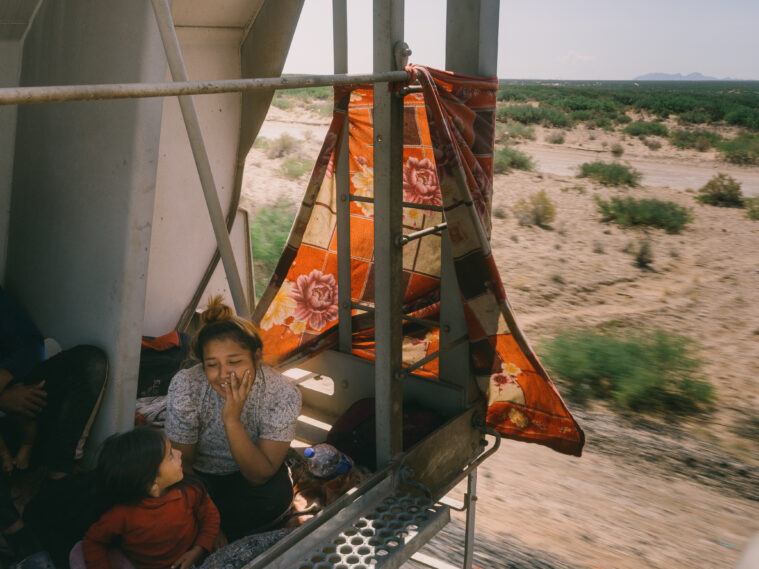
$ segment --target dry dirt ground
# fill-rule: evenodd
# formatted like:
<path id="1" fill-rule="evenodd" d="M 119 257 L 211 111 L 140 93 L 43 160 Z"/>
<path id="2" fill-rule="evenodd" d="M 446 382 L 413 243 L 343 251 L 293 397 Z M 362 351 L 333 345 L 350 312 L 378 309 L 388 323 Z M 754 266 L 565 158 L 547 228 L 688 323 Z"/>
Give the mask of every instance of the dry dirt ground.
<path id="1" fill-rule="evenodd" d="M 495 178 L 493 249 L 519 323 L 540 354 L 540 342 L 564 330 L 613 323 L 631 329 L 664 328 L 700 342 L 705 374 L 716 388 L 717 401 L 712 412 L 688 419 L 656 416 L 624 416 L 602 407 L 570 406 L 588 436 L 583 458 L 570 458 L 535 445 L 504 441 L 500 450 L 479 469 L 477 520 L 478 533 L 475 565 L 482 568 L 706 569 L 732 567 L 751 536 L 759 531 L 759 231 L 759 221 L 750 221 L 741 210 L 699 205 L 685 188 L 699 188 L 716 172 L 727 172 L 743 182 L 746 195 L 759 195 L 759 167 L 741 168 L 724 164 L 716 154 L 674 149 L 666 141 L 656 152 L 621 134 L 577 128 L 566 133 L 564 145 L 550 144 L 544 139 L 550 132 L 538 127 L 536 140 L 522 144 L 521 149 L 535 157 L 538 167 L 534 172 L 515 171 Z M 601 222 L 592 199 L 627 195 L 673 201 L 692 209 L 694 221 L 681 235 L 670 235 L 660 230 L 623 229 Z M 248 157 L 243 202 L 254 215 L 257 208 L 283 198 L 298 202 L 306 179 L 291 181 L 278 172 L 282 159 L 269 159 L 264 150 L 253 149 Z M 259 136 L 274 139 L 286 132 L 301 140 L 298 155 L 315 158 L 329 119 L 315 113 L 273 108 Z M 574 177 L 575 168 L 584 161 L 613 159 L 608 149 L 616 141 L 626 150 L 620 159 L 643 171 L 642 187 L 615 189 Z M 557 217 L 550 229 L 520 226 L 510 208 L 516 201 L 543 189 L 557 206 Z M 456 513 L 453 522 L 423 551 L 459 563 L 463 518 Z M 650 271 L 637 268 L 630 253 L 642 239 L 650 239 L 654 258 Z"/>

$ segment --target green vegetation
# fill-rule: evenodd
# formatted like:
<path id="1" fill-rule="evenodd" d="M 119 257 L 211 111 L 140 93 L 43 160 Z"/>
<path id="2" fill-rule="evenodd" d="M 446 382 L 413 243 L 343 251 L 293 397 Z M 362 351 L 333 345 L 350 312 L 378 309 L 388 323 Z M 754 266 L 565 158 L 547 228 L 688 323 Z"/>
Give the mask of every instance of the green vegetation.
<path id="1" fill-rule="evenodd" d="M 720 142 L 716 145 L 721 152 L 725 155 L 725 160 L 729 162 L 741 165 L 750 165 L 759 164 L 759 133 L 744 133 L 732 139 Z"/>
<path id="2" fill-rule="evenodd" d="M 565 134 L 561 130 L 557 132 L 552 132 L 546 136 L 546 141 L 551 144 L 563 144 L 565 141 Z"/>
<path id="3" fill-rule="evenodd" d="M 635 266 L 641 269 L 649 269 L 654 260 L 652 247 L 650 239 L 646 238 L 639 242 L 637 250 L 635 251 L 634 260 Z"/>
<path id="4" fill-rule="evenodd" d="M 528 199 L 522 198 L 516 202 L 512 209 L 520 225 L 534 225 L 545 228 L 555 219 L 556 213 L 555 204 L 548 197 L 544 189 L 534 194 L 530 195 Z"/>
<path id="5" fill-rule="evenodd" d="M 513 121 L 527 125 L 532 124 L 541 124 L 545 126 L 550 126 L 558 128 L 565 128 L 571 126 L 573 122 L 567 114 L 559 110 L 549 107 L 535 107 L 531 105 L 518 105 L 514 106 L 506 106 L 497 110 L 497 120 L 502 122 Z"/>
<path id="6" fill-rule="evenodd" d="M 282 110 L 288 110 L 292 108 L 293 104 L 292 100 L 284 96 L 279 93 L 277 93 L 272 100 L 271 105 Z"/>
<path id="7" fill-rule="evenodd" d="M 496 150 L 494 154 L 494 173 L 499 174 L 508 172 L 512 169 L 526 170 L 529 171 L 534 169 L 534 164 L 530 156 L 509 146 Z"/>
<path id="8" fill-rule="evenodd" d="M 699 151 L 705 151 L 714 146 L 718 145 L 723 138 L 718 134 L 704 129 L 698 129 L 694 130 L 672 130 L 669 137 L 671 144 L 679 148 L 693 148 Z"/>
<path id="9" fill-rule="evenodd" d="M 697 345 L 687 338 L 657 329 L 653 331 L 641 331 L 634 333 L 605 334 L 590 330 L 563 333 L 544 345 L 542 359 L 552 372 L 566 384 L 571 396 L 581 401 L 593 398 L 609 400 L 623 408 L 639 411 L 655 411 L 688 413 L 697 411 L 710 402 L 713 396 L 713 387 L 698 377 L 702 362 L 694 355 Z"/>
<path id="10" fill-rule="evenodd" d="M 252 251 L 254 266 L 256 292 L 258 297 L 262 295 L 273 273 L 284 247 L 295 216 L 295 206 L 291 201 L 281 200 L 272 206 L 259 209 L 255 214 L 250 223 L 250 231 Z"/>
<path id="11" fill-rule="evenodd" d="M 681 232 L 685 225 L 692 221 L 692 216 L 689 210 L 673 202 L 654 199 L 642 199 L 613 197 L 608 201 L 595 197 L 599 213 L 603 216 L 603 221 L 613 221 L 622 227 L 629 227 L 638 225 L 661 228 L 672 234 Z"/>
<path id="12" fill-rule="evenodd" d="M 283 162 L 280 171 L 286 176 L 293 179 L 301 178 L 303 175 L 312 170 L 315 162 L 311 159 L 298 157 L 287 157 Z"/>
<path id="13" fill-rule="evenodd" d="M 709 205 L 721 207 L 733 207 L 740 208 L 744 206 L 744 201 L 740 183 L 729 175 L 722 173 L 718 173 L 699 190 L 699 194 L 694 198 L 702 203 Z"/>
<path id="14" fill-rule="evenodd" d="M 668 134 L 668 130 L 666 126 L 659 122 L 636 121 L 629 124 L 624 128 L 624 132 L 633 136 L 657 136 L 666 137 Z"/>
<path id="15" fill-rule="evenodd" d="M 283 110 L 288 110 L 297 105 L 326 116 L 332 115 L 332 108 L 333 88 L 328 87 L 309 87 L 286 90 L 278 90 L 275 94 L 272 100 L 272 105 Z"/>
<path id="16" fill-rule="evenodd" d="M 511 209 L 519 222 L 519 225 L 534 225 L 545 228 L 556 218 L 556 206 L 548 197 L 544 189 L 532 195 L 527 199 L 522 198 L 515 203 Z"/>
<path id="17" fill-rule="evenodd" d="M 642 174 L 636 170 L 626 165 L 619 163 L 607 163 L 600 161 L 596 161 L 591 163 L 583 163 L 580 167 L 580 172 L 577 177 L 587 177 L 597 181 L 605 185 L 619 186 L 624 185 L 633 186 L 637 186 L 640 181 Z"/>
<path id="18" fill-rule="evenodd" d="M 269 145 L 269 141 L 270 142 L 268 138 L 262 136 L 258 136 L 255 140 L 253 144 L 253 147 L 259 149 L 267 149 Z"/>
<path id="19" fill-rule="evenodd" d="M 537 102 L 541 108 L 550 109 L 566 114 L 571 122 L 585 122 L 589 127 L 608 128 L 615 124 L 630 123 L 628 112 L 643 112 L 660 118 L 677 117 L 682 124 L 707 124 L 721 122 L 755 131 L 759 130 L 759 82 L 664 82 L 649 81 L 637 83 L 618 81 L 599 82 L 595 81 L 553 81 L 549 84 L 539 81 L 503 81 L 500 86 L 497 100 L 513 104 Z"/>
<path id="20" fill-rule="evenodd" d="M 515 139 L 536 140 L 535 132 L 533 127 L 527 126 L 520 123 L 511 123 L 505 126 L 505 134 L 508 138 Z"/>
<path id="21" fill-rule="evenodd" d="M 759 198 L 745 198 L 744 201 L 744 205 L 747 211 L 747 218 L 754 220 L 759 220 Z"/>
<path id="22" fill-rule="evenodd" d="M 280 158 L 293 153 L 300 147 L 300 141 L 287 133 L 284 133 L 276 139 L 268 141 L 267 148 L 267 155 L 271 158 Z"/>
<path id="23" fill-rule="evenodd" d="M 647 146 L 650 150 L 656 151 L 660 149 L 662 145 L 658 139 L 648 139 L 645 137 L 641 137 L 640 139 L 646 147 Z"/>

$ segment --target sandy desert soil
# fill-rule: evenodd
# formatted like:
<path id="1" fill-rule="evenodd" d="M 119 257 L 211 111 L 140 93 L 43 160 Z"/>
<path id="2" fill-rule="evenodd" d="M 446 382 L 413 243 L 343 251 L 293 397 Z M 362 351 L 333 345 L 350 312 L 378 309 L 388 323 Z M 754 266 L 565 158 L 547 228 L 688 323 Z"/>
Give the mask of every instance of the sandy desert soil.
<path id="1" fill-rule="evenodd" d="M 688 336 L 700 342 L 705 374 L 716 388 L 717 402 L 712 412 L 691 418 L 624 416 L 600 406 L 570 406 L 588 435 L 583 458 L 570 458 L 535 445 L 505 441 L 498 453 L 479 468 L 477 567 L 541 568 L 650 569 L 733 567 L 749 538 L 759 529 L 759 222 L 747 219 L 743 211 L 699 205 L 687 188 L 700 188 L 716 171 L 729 173 L 742 182 L 747 195 L 759 195 L 759 167 L 740 168 L 722 163 L 716 154 L 674 149 L 665 142 L 661 150 L 651 151 L 635 139 L 580 127 L 566 133 L 564 145 L 548 144 L 546 129 L 536 128 L 537 139 L 520 146 L 539 163 L 536 172 L 515 171 L 495 178 L 493 249 L 519 323 L 540 354 L 540 342 L 564 330 L 613 323 L 628 328 L 661 328 Z M 692 209 L 694 221 L 683 234 L 670 235 L 660 230 L 634 230 L 601 223 L 593 201 L 593 196 L 628 195 L 674 201 Z M 263 149 L 252 149 L 246 164 L 243 203 L 255 215 L 256 209 L 283 198 L 298 202 L 306 179 L 291 181 L 278 172 L 282 160 L 269 158 Z M 309 111 L 272 109 L 259 135 L 273 140 L 285 132 L 301 140 L 298 155 L 315 158 L 329 119 Z M 625 150 L 621 160 L 643 171 L 642 187 L 613 189 L 573 176 L 580 162 L 613 159 L 607 148 L 619 141 Z M 550 230 L 520 226 L 509 208 L 519 199 L 544 189 L 557 206 L 557 217 Z M 460 552 L 462 516 L 455 514 L 453 523 L 424 550 L 455 562 Z M 655 258 L 650 271 L 637 268 L 627 250 L 645 238 L 651 241 Z"/>

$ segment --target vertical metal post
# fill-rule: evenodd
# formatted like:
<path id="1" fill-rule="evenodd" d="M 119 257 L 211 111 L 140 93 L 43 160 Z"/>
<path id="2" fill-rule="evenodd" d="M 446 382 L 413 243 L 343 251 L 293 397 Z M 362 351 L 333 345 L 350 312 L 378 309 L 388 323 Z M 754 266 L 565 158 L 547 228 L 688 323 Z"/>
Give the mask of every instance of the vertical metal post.
<path id="1" fill-rule="evenodd" d="M 475 467 L 468 475 L 467 484 L 467 494 L 466 499 L 467 507 L 465 531 L 465 545 L 463 569 L 471 569 L 473 562 L 475 531 L 475 519 L 477 496 L 476 492 L 477 470 Z"/>
<path id="2" fill-rule="evenodd" d="M 446 20 L 446 70 L 472 75 L 487 75 L 496 74 L 499 0 L 448 0 Z M 441 299 L 441 320 L 440 345 L 444 346 L 467 332 L 466 328 L 448 235 L 442 236 Z M 463 385 L 462 405 L 466 406 L 478 394 L 469 381 L 469 344 L 462 345 L 442 355 L 440 359 L 441 378 Z"/>
<path id="3" fill-rule="evenodd" d="M 498 26 L 499 18 L 499 0 L 447 0 L 446 31 L 446 69 L 460 73 L 474 75 L 497 75 Z M 476 491 L 477 469 L 473 469 L 468 476 L 464 560 L 463 569 L 471 569 L 473 560 L 475 531 Z M 444 245 L 443 274 L 444 286 L 447 280 L 448 292 L 444 287 L 441 294 L 443 300 L 458 292 L 453 269 L 452 257 L 449 253 L 446 260 L 445 252 L 450 250 L 449 242 Z M 441 302 L 441 319 L 444 323 L 450 318 L 457 318 L 455 310 Z M 445 366 L 441 358 L 441 369 Z"/>
<path id="4" fill-rule="evenodd" d="M 446 25 L 446 69 L 455 72 L 476 75 L 497 75 L 497 60 L 499 13 L 500 0 L 447 0 Z"/>
<path id="5" fill-rule="evenodd" d="M 342 144 L 339 154 L 336 158 L 335 170 L 337 198 L 337 248 L 338 270 L 338 347 L 341 352 L 350 353 L 352 349 L 351 296 L 350 226 L 349 175 L 348 156 L 349 152 L 348 123 L 347 118 L 343 129 Z M 346 0 L 333 0 L 333 36 L 334 74 L 348 73 L 348 51 L 347 5 Z"/>
<path id="6" fill-rule="evenodd" d="M 403 100 L 391 93 L 387 84 L 374 85 L 374 255 L 375 327 L 376 357 L 375 364 L 377 467 L 382 467 L 396 454 L 402 451 L 402 394 L 401 353 L 402 252 L 397 240 L 402 230 Z M 395 70 L 394 44 L 403 40 L 404 22 L 404 0 L 373 0 L 374 72 Z"/>
<path id="7" fill-rule="evenodd" d="M 248 306 L 234 256 L 228 231 L 216 188 L 197 113 L 191 96 L 184 95 L 178 98 L 184 122 L 195 161 L 214 233 L 237 314 L 246 319 L 250 316 Z M 188 81 L 187 75 L 174 25 L 168 0 L 151 0 L 172 76 L 174 81 Z"/>

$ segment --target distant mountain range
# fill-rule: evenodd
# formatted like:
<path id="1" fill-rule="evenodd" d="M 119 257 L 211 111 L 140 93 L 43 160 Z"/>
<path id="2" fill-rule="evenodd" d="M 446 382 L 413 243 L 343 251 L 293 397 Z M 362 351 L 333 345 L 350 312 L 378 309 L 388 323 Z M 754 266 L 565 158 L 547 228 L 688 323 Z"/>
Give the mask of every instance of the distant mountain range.
<path id="1" fill-rule="evenodd" d="M 740 81 L 740 79 L 735 79 L 728 77 L 722 78 L 718 78 L 707 76 L 697 72 L 686 75 L 683 75 L 679 73 L 674 74 L 658 73 L 650 73 L 633 78 L 634 81 Z"/>

